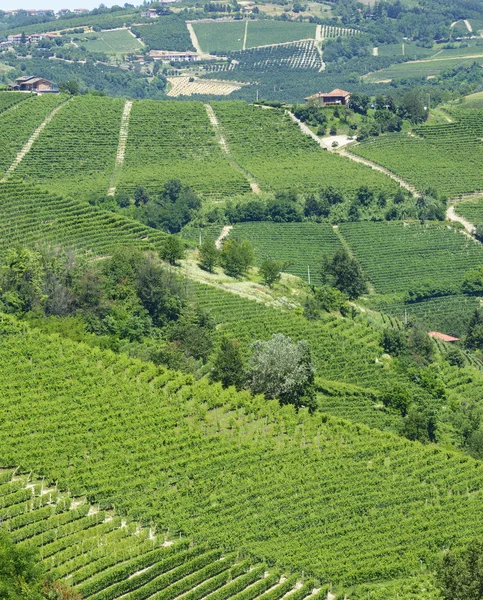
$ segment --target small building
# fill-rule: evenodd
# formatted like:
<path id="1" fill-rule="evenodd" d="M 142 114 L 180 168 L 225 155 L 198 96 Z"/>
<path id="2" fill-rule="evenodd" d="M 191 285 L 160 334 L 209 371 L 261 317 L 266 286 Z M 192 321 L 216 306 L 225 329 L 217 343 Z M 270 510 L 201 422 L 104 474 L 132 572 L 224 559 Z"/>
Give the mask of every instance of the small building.
<path id="1" fill-rule="evenodd" d="M 312 102 L 317 101 L 321 106 L 340 105 L 348 105 L 351 96 L 350 92 L 345 91 L 341 89 L 335 89 L 329 93 L 324 93 L 320 92 L 304 99 L 307 102 Z"/>
<path id="2" fill-rule="evenodd" d="M 459 338 L 447 335 L 439 332 L 433 331 L 428 333 L 429 336 L 436 339 L 440 340 L 444 342 L 451 343 L 458 342 Z"/>
<path id="3" fill-rule="evenodd" d="M 149 54 L 153 60 L 160 60 L 164 62 L 194 62 L 199 60 L 199 57 L 197 53 L 188 51 L 187 52 L 165 51 L 160 51 L 152 50 Z"/>
<path id="4" fill-rule="evenodd" d="M 70 9 L 66 8 L 61 8 L 63 9 L 58 10 L 57 15 L 62 16 L 67 14 L 70 13 Z"/>
<path id="5" fill-rule="evenodd" d="M 159 16 L 156 10 L 151 8 L 141 12 L 141 17 L 146 18 L 158 18 Z"/>
<path id="6" fill-rule="evenodd" d="M 58 93 L 58 87 L 55 83 L 43 78 L 32 76 L 24 76 L 16 79 L 13 83 L 9 84 L 10 89 L 14 91 L 25 91 L 39 94 L 46 93 Z"/>
<path id="7" fill-rule="evenodd" d="M 15 44 L 20 44 L 22 41 L 22 34 L 17 34 L 13 35 L 8 35 L 7 39 L 8 43 Z M 29 38 L 25 37 L 25 40 L 28 41 L 28 39 Z"/>
<path id="8" fill-rule="evenodd" d="M 89 9 L 85 8 L 78 8 L 73 10 L 74 14 L 81 15 L 89 12 Z"/>

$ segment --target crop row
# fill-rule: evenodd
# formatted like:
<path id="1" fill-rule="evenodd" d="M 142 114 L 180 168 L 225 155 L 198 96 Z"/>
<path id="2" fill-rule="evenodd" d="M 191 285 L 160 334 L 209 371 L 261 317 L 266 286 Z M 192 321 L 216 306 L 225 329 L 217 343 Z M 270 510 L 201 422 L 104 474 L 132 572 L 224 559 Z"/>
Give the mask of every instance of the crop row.
<path id="1" fill-rule="evenodd" d="M 110 176 L 114 168 L 124 100 L 85 95 L 72 99 L 45 128 L 17 169 L 17 175 L 47 185 L 51 189 L 77 197 L 80 192 L 84 197 L 92 191 L 101 194 L 107 190 Z"/>
<path id="2" fill-rule="evenodd" d="M 97 210 L 89 205 L 75 200 L 56 196 L 16 181 L 0 184 L 0 195 L 1 235 L 0 252 L 4 253 L 15 244 L 31 247 L 39 243 L 61 244 L 65 247 L 71 247 L 99 254 L 105 254 L 122 244 L 135 246 L 141 249 L 158 249 L 166 236 L 162 233 L 110 212 Z"/>
<path id="3" fill-rule="evenodd" d="M 230 150 L 240 165 L 253 175 L 263 189 L 295 189 L 306 192 L 318 190 L 329 185 L 341 190 L 353 192 L 361 186 L 366 185 L 373 189 L 383 189 L 395 191 L 394 182 L 384 175 L 366 167 L 322 150 L 316 142 L 301 132 L 299 128 L 283 110 L 266 110 L 240 102 L 221 103 L 213 103 L 213 107 L 226 137 Z M 264 156 L 263 161 L 259 160 L 258 156 Z"/>
<path id="4" fill-rule="evenodd" d="M 310 69 L 319 70 L 322 66 L 321 56 L 313 41 L 308 40 L 280 45 L 255 48 L 235 53 L 230 54 L 231 62 L 220 70 L 236 71 L 237 69 L 263 71 L 285 69 Z M 234 76 L 236 79 L 236 72 Z"/>
<path id="5" fill-rule="evenodd" d="M 431 566 L 443 547 L 459 547 L 483 531 L 482 520 L 483 468 L 470 458 L 446 450 L 415 444 L 397 437 L 321 414 L 311 415 L 248 395 L 198 381 L 186 382 L 175 392 L 124 374 L 143 367 L 137 362 L 122 358 L 122 368 L 113 354 L 22 329 L 2 336 L 0 363 L 2 382 L 0 436 L 9 435 L 10 444 L 2 446 L 1 464 L 20 464 L 49 474 L 75 493 L 88 487 L 90 496 L 105 505 L 115 505 L 120 512 L 156 525 L 158 532 L 176 535 L 180 531 L 218 547 L 243 549 L 255 555 L 318 574 L 321 580 L 350 584 L 391 578 L 420 569 L 420 560 Z M 244 588 L 238 600 L 253 598 L 251 588 Z M 216 567 L 209 567 L 207 578 L 218 577 Z M 186 591 L 181 584 L 171 588 L 173 595 Z M 130 598 L 143 598 L 141 586 Z M 190 584 L 205 584 L 195 574 Z M 171 598 L 169 591 L 160 593 L 159 598 Z M 266 584 L 256 583 L 260 592 Z"/>
<path id="6" fill-rule="evenodd" d="M 4 113 L 3 112 L 19 103 L 23 100 L 25 100 L 30 97 L 28 94 L 18 94 L 10 92 L 0 92 L 0 113 Z"/>
<path id="7" fill-rule="evenodd" d="M 131 113 L 124 166 L 121 177 L 120 188 L 132 189 L 137 185 L 143 185 L 153 192 L 159 191 L 168 179 L 179 179 L 200 194 L 219 197 L 249 191 L 249 186 L 243 175 L 230 166 L 219 145 L 203 104 L 198 102 L 152 101 L 134 102 Z"/>
<path id="8" fill-rule="evenodd" d="M 6 111 L 0 114 L 0 175 L 3 175 L 13 162 L 17 154 L 33 133 L 37 127 L 39 127 L 52 110 L 65 100 L 64 96 L 52 95 L 38 96 L 29 97 L 25 100 L 19 103 L 15 109 Z"/>

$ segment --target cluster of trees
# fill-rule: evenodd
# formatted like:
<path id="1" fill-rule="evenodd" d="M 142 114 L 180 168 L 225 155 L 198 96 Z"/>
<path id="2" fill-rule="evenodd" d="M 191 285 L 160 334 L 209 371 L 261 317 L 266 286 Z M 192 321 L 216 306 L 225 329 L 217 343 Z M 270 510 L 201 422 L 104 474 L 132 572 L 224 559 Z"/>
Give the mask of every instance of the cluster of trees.
<path id="1" fill-rule="evenodd" d="M 222 247 L 218 249 L 215 242 L 212 238 L 206 238 L 202 243 L 199 249 L 199 263 L 200 267 L 212 273 L 217 265 L 221 265 L 227 275 L 233 277 L 238 278 L 247 274 L 248 270 L 254 263 L 254 254 L 252 245 L 246 240 L 240 241 L 235 238 L 231 238 L 224 241 Z"/>
<path id="2" fill-rule="evenodd" d="M 238 341 L 222 337 L 219 348 L 213 362 L 213 367 L 210 374 L 212 381 L 220 381 L 224 387 L 234 386 L 238 389 L 247 388 L 253 394 L 264 394 L 267 399 L 277 398 L 281 404 L 292 404 L 298 408 L 306 407 L 313 411 L 316 407 L 314 382 L 315 378 L 315 369 L 309 346 L 306 341 L 293 342 L 290 337 L 275 333 L 270 340 L 254 342 L 251 347 L 251 357 L 246 361 Z"/>
<path id="3" fill-rule="evenodd" d="M 66 584 L 53 580 L 45 575 L 37 550 L 30 546 L 16 545 L 5 530 L 0 529 L 0 598 L 8 600 L 81 600 L 80 594 L 70 588 Z"/>
<path id="4" fill-rule="evenodd" d="M 369 128 L 366 135 L 377 135 L 382 132 L 389 131 L 400 131 L 402 126 L 402 119 L 409 119 L 413 124 L 421 123 L 428 119 L 427 95 L 420 88 L 410 88 L 404 92 L 401 96 L 396 99 L 392 96 L 377 95 L 373 101 L 369 95 L 361 93 L 352 93 L 349 104 L 350 108 L 361 115 L 367 115 L 370 109 L 375 109 L 374 118 L 374 122 L 370 125 L 374 130 L 373 134 Z"/>

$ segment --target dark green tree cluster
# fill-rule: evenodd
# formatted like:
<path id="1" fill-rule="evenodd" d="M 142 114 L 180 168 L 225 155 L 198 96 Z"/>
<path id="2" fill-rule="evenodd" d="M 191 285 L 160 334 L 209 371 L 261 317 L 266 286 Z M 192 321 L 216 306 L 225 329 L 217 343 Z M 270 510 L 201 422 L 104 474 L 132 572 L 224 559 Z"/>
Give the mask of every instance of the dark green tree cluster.
<path id="1" fill-rule="evenodd" d="M 325 255 L 322 262 L 321 275 L 321 280 L 323 285 L 328 285 L 346 294 L 349 299 L 355 299 L 367 292 L 366 278 L 359 264 L 355 258 L 351 257 L 345 249 L 341 248 L 330 258 Z"/>
<path id="2" fill-rule="evenodd" d="M 447 552 L 437 567 L 437 580 L 442 596 L 445 600 L 481 600 L 483 597 L 483 541 L 475 539 L 474 541 L 461 551 L 453 551 Z"/>

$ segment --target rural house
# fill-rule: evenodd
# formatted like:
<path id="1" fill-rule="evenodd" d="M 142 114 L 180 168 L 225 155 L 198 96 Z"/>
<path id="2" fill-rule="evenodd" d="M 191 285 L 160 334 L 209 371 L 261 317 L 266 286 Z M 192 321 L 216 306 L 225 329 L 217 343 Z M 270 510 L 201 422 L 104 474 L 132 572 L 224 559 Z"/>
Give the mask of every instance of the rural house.
<path id="1" fill-rule="evenodd" d="M 320 92 L 304 99 L 306 102 L 310 102 L 317 101 L 320 105 L 324 106 L 333 105 L 348 105 L 351 96 L 350 92 L 345 91 L 341 89 L 335 89 L 329 93 L 324 93 Z"/>
<path id="2" fill-rule="evenodd" d="M 23 76 L 16 79 L 13 83 L 9 84 L 9 88 L 15 91 L 27 91 L 40 94 L 43 93 L 58 93 L 58 88 L 55 83 L 41 77 L 29 76 Z"/>

